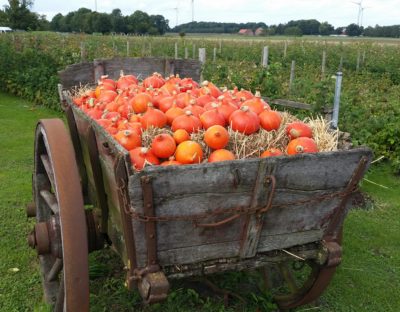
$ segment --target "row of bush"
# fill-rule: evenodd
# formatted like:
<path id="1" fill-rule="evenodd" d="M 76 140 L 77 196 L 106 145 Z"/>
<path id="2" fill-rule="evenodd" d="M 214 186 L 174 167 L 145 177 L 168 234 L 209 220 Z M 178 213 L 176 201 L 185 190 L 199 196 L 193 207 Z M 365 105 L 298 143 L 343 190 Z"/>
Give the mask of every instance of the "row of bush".
<path id="1" fill-rule="evenodd" d="M 343 131 L 351 132 L 355 145 L 365 144 L 373 148 L 377 157 L 382 155 L 391 160 L 394 170 L 400 171 L 400 86 L 400 53 L 389 46 L 350 43 L 330 46 L 323 42 L 291 42 L 284 57 L 281 42 L 277 43 L 270 42 L 270 62 L 267 70 L 261 66 L 261 47 L 267 43 L 241 40 L 237 41 L 224 41 L 219 51 L 219 40 L 197 39 L 190 40 L 179 41 L 179 53 L 183 55 L 185 46 L 192 53 L 193 46 L 200 47 L 205 46 L 209 52 L 218 47 L 217 60 L 212 62 L 210 55 L 204 69 L 204 78 L 229 87 L 237 86 L 252 90 L 259 89 L 263 95 L 275 98 L 285 98 L 312 104 L 316 113 L 320 112 L 323 107 L 332 105 L 335 80 L 331 76 L 336 72 L 341 55 L 343 59 L 343 91 L 341 99 L 339 126 Z M 126 56 L 126 38 L 100 36 L 21 34 L 0 37 L 0 88 L 7 92 L 26 98 L 35 104 L 58 109 L 57 83 L 58 79 L 57 72 L 63 69 L 66 65 L 79 62 L 81 57 L 80 50 L 81 42 L 85 42 L 85 57 L 89 60 L 101 57 Z M 129 56 L 174 56 L 175 38 L 133 38 Z M 328 53 L 325 77 L 321 77 L 320 57 L 322 49 L 327 49 Z M 290 67 L 292 59 L 296 60 L 295 80 L 289 91 L 289 79 Z M 357 68 L 356 64 L 359 51 L 368 51 L 367 55 Z"/>

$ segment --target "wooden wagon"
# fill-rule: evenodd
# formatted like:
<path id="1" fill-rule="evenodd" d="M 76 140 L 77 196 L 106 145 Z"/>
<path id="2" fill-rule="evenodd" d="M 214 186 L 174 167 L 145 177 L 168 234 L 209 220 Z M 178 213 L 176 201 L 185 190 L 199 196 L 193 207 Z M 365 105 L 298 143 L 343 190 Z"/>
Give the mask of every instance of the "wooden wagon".
<path id="1" fill-rule="evenodd" d="M 170 279 L 204 275 L 233 270 L 263 269 L 267 286 L 279 274 L 285 286 L 273 296 L 280 308 L 287 309 L 308 303 L 319 297 L 329 283 L 342 256 L 341 236 L 344 217 L 352 204 L 351 199 L 372 158 L 372 152 L 367 148 L 284 157 L 276 157 L 169 167 L 148 167 L 137 173 L 132 168 L 128 152 L 119 145 L 108 133 L 73 104 L 68 90 L 79 84 L 94 84 L 101 75 L 106 74 L 116 79 L 122 69 L 128 74 L 144 77 L 156 71 L 167 75 L 172 74 L 199 79 L 201 66 L 196 60 L 185 60 L 121 58 L 100 60 L 70 66 L 60 73 L 61 84 L 60 91 L 61 103 L 66 115 L 69 132 L 60 119 L 40 120 L 36 128 L 33 182 L 34 205 L 28 206 L 28 216 L 36 216 L 37 223 L 29 237 L 29 243 L 38 253 L 46 301 L 53 305 L 56 311 L 89 311 L 88 253 L 102 248 L 106 242 L 120 255 L 127 269 L 126 281 L 129 288 L 137 288 L 146 303 L 160 302 L 167 297 Z M 297 281 L 292 269 L 308 267 L 306 278 Z"/>

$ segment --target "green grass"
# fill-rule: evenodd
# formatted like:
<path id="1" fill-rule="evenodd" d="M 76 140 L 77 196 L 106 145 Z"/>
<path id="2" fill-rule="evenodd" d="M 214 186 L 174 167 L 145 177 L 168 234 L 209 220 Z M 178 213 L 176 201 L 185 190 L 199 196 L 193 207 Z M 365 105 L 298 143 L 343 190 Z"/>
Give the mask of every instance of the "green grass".
<path id="1" fill-rule="evenodd" d="M 343 262 L 339 267 L 331 285 L 319 301 L 319 307 L 304 307 L 297 310 L 326 311 L 397 311 L 400 306 L 400 235 L 400 178 L 392 175 L 388 164 L 374 165 L 366 178 L 386 188 L 364 181 L 362 187 L 373 199 L 367 210 L 352 210 L 346 220 L 343 249 Z M 47 311 L 46 307 L 42 302 L 42 292 L 35 253 L 27 247 L 26 236 L 34 223 L 25 217 L 24 207 L 31 199 L 31 180 L 34 131 L 37 119 L 61 116 L 53 111 L 32 106 L 23 100 L 0 93 L 0 281 L 0 311 Z M 149 311 L 256 311 L 258 306 L 262 311 L 273 309 L 268 295 L 262 295 L 254 288 L 249 287 L 247 292 L 255 292 L 255 297 L 245 293 L 246 283 L 255 286 L 257 279 L 254 274 L 231 273 L 214 279 L 221 287 L 232 288 L 235 284 L 247 301 L 245 305 L 234 299 L 228 309 L 224 307 L 222 298 L 202 289 L 192 290 L 198 287 L 196 283 L 185 284 L 176 281 L 166 302 L 143 309 L 138 294 L 129 292 L 124 286 L 124 272 L 119 258 L 108 249 L 90 255 L 91 299 L 92 311 L 127 311 L 135 309 Z"/>

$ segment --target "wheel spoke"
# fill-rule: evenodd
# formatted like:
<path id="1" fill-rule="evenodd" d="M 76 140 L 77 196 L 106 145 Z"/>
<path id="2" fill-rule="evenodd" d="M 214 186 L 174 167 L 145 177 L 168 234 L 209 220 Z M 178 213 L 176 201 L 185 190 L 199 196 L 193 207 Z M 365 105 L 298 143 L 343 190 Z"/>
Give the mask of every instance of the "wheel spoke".
<path id="1" fill-rule="evenodd" d="M 64 281 L 64 277 L 60 278 L 60 283 L 59 290 L 57 296 L 56 302 L 54 306 L 54 311 L 57 312 L 62 312 L 64 311 L 65 299 L 65 292 Z"/>
<path id="2" fill-rule="evenodd" d="M 46 172 L 49 180 L 53 189 L 55 190 L 54 172 L 53 171 L 52 166 L 49 159 L 48 155 L 42 154 L 40 157 Z"/>
<path id="3" fill-rule="evenodd" d="M 284 262 L 286 263 L 280 263 L 279 265 L 279 269 L 281 273 L 282 276 L 286 282 L 289 289 L 292 293 L 296 293 L 298 291 L 298 287 L 296 283 L 296 281 L 289 267 L 288 263 Z"/>
<path id="4" fill-rule="evenodd" d="M 54 214 L 59 213 L 59 208 L 57 200 L 54 194 L 47 190 L 41 190 L 40 193 L 41 197 L 43 198 L 45 202 L 48 206 L 53 212 Z"/>
<path id="5" fill-rule="evenodd" d="M 63 260 L 59 258 L 57 258 L 54 263 L 50 271 L 49 272 L 46 277 L 46 281 L 49 282 L 55 281 L 58 277 L 59 273 L 62 271 L 63 267 Z"/>

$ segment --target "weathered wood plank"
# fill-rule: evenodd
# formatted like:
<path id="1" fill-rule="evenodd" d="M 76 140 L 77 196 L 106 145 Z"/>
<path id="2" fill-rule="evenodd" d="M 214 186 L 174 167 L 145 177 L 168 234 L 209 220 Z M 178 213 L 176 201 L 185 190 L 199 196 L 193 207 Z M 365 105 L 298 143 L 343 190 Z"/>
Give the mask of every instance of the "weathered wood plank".
<path id="1" fill-rule="evenodd" d="M 300 109 L 307 110 L 311 110 L 312 108 L 312 106 L 310 104 L 293 101 L 289 100 L 279 99 L 272 99 L 265 97 L 262 98 L 268 102 L 268 103 L 285 107 L 290 108 Z"/>
<path id="2" fill-rule="evenodd" d="M 61 71 L 58 73 L 61 83 L 65 89 L 70 89 L 75 86 L 90 84 L 92 84 L 95 82 L 94 75 L 94 66 L 92 62 L 87 63 L 80 63 L 67 66 L 65 70 Z"/>

